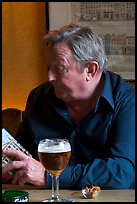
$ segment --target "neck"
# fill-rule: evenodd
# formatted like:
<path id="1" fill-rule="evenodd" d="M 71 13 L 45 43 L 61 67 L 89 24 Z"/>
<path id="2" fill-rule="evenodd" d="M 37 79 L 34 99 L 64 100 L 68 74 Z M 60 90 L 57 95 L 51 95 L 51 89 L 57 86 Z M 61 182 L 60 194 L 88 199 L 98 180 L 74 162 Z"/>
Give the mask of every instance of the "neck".
<path id="1" fill-rule="evenodd" d="M 92 95 L 91 93 L 90 96 L 85 99 L 73 101 L 68 103 L 66 103 L 68 109 L 70 113 L 76 124 L 78 123 L 90 113 L 95 106 L 96 103 L 98 99 L 101 94 L 103 87 L 104 81 L 104 77 L 102 74 L 102 77 L 101 77 L 99 82 L 92 91 Z"/>

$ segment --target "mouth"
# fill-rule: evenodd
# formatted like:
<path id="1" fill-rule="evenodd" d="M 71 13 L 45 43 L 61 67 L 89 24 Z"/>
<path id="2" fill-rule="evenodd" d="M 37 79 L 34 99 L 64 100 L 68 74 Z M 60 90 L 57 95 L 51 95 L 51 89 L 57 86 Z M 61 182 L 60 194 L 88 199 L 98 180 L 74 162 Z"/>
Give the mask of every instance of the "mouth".
<path id="1" fill-rule="evenodd" d="M 54 88 L 57 88 L 62 87 L 60 85 L 56 84 L 53 82 L 51 82 L 51 83 Z"/>
<path id="2" fill-rule="evenodd" d="M 61 89 L 61 86 L 54 86 L 54 89 Z"/>

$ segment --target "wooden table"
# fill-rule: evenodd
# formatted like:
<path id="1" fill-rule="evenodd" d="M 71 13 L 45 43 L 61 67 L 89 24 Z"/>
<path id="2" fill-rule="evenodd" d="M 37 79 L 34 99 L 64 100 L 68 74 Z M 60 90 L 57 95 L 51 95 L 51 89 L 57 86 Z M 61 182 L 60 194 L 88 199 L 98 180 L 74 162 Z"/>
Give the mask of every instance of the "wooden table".
<path id="1" fill-rule="evenodd" d="M 87 199 L 83 198 L 81 191 L 82 190 L 64 190 L 60 189 L 60 195 L 62 198 L 69 199 L 73 199 L 75 203 L 76 202 L 135 202 L 135 190 L 101 190 L 101 192 L 98 197 L 97 197 L 94 199 Z M 29 194 L 29 201 L 32 202 L 40 202 L 46 198 L 50 198 L 51 196 L 51 190 L 48 190 L 43 187 L 28 186 L 28 185 L 22 187 L 17 185 L 10 185 L 4 184 L 3 183 L 2 188 L 3 191 L 7 189 L 15 189 L 27 191 Z"/>

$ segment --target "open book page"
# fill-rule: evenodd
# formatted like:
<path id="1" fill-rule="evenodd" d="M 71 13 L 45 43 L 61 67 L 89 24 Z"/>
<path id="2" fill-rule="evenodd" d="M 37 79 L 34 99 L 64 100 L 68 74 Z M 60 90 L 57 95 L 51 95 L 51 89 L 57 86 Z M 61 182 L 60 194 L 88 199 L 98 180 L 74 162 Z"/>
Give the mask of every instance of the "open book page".
<path id="1" fill-rule="evenodd" d="M 2 129 L 2 150 L 5 149 L 14 149 L 18 150 L 23 151 L 26 155 L 31 156 L 31 155 L 23 146 L 19 144 L 13 136 L 3 128 Z M 14 158 L 5 156 L 6 155 L 2 155 L 2 166 L 7 165 L 5 164 L 12 162 L 10 161 L 14 160 Z"/>

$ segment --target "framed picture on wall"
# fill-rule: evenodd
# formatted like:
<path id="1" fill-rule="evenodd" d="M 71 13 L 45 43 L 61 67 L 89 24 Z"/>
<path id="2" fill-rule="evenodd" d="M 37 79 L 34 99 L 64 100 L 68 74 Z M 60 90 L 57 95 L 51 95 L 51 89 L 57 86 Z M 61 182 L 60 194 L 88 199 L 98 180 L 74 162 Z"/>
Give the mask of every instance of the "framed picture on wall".
<path id="1" fill-rule="evenodd" d="M 135 81 L 135 2 L 56 2 L 45 2 L 48 6 L 48 30 L 56 29 L 66 24 L 73 23 L 81 25 L 89 25 L 93 27 L 98 34 L 102 38 L 108 58 L 108 69 L 115 72 L 119 73 L 125 80 L 130 81 Z"/>

